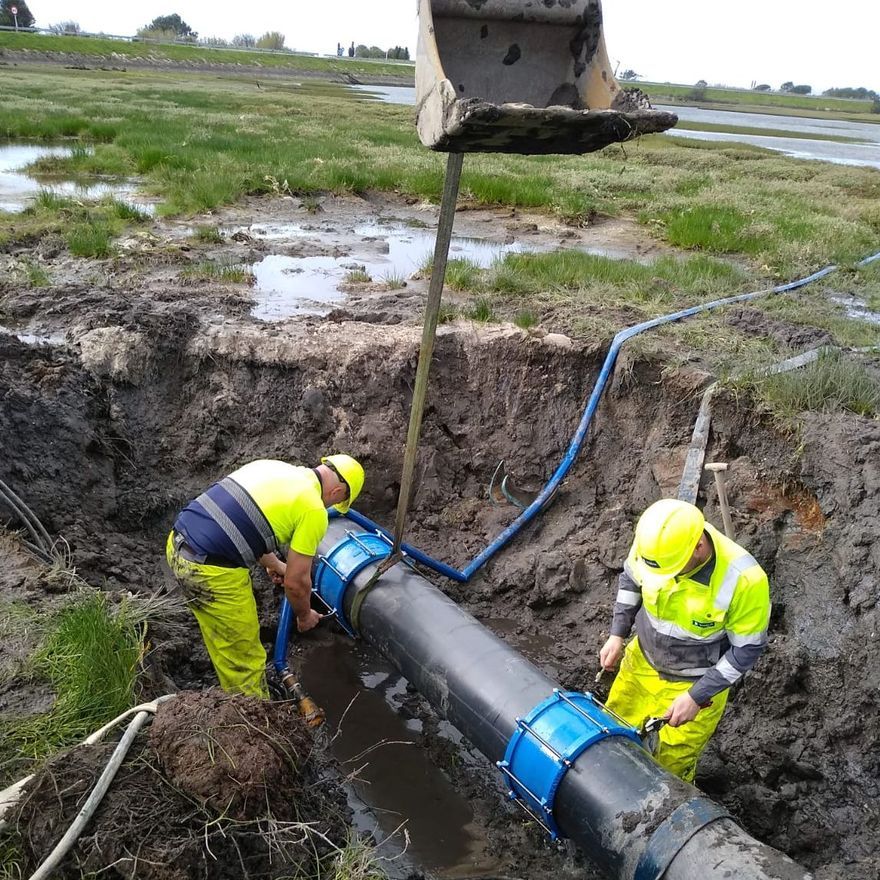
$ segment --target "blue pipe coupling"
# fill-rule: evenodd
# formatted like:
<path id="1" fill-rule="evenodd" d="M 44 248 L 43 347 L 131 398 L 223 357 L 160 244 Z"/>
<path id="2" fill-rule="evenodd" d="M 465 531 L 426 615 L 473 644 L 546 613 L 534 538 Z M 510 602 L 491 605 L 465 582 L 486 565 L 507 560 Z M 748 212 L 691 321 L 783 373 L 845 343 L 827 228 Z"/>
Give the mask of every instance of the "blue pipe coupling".
<path id="1" fill-rule="evenodd" d="M 313 572 L 313 591 L 351 637 L 355 637 L 355 630 L 345 611 L 344 598 L 348 587 L 367 566 L 380 562 L 390 556 L 393 545 L 386 536 L 378 531 L 367 533 L 357 533 L 346 531 L 346 539 L 340 542 L 327 555 L 319 555 Z"/>
<path id="2" fill-rule="evenodd" d="M 596 742 L 611 736 L 624 736 L 642 746 L 637 730 L 609 712 L 590 693 L 564 692 L 554 688 L 552 695 L 538 705 L 524 718 L 516 718 L 517 727 L 508 744 L 504 759 L 496 763 L 509 785 L 508 797 L 517 803 L 534 819 L 541 824 L 554 841 L 563 835 L 555 820 L 554 803 L 557 791 L 564 775 L 582 753 Z"/>

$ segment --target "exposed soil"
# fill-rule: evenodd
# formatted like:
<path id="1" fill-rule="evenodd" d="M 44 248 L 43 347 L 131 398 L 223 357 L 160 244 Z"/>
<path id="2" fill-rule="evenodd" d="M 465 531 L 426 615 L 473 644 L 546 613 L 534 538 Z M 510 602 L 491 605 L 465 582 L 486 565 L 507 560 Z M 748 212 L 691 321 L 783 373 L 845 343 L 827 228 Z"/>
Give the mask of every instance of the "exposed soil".
<path id="1" fill-rule="evenodd" d="M 71 856 L 53 876 L 77 878 L 96 870 L 109 877 L 184 880 L 188 878 L 280 877 L 317 875 L 337 847 L 344 847 L 348 831 L 344 801 L 336 787 L 321 784 L 323 762 L 294 707 L 288 703 L 266 703 L 211 691 L 183 694 L 160 707 L 147 736 L 141 736 Z M 12 821 L 22 843 L 28 872 L 36 868 L 73 820 L 116 746 L 114 742 L 74 749 L 52 760 L 27 787 L 24 799 Z"/>
<path id="2" fill-rule="evenodd" d="M 300 317 L 268 325 L 251 318 L 247 288 L 180 284 L 179 267 L 200 249 L 174 224 L 161 224 L 116 263 L 74 263 L 44 241 L 39 251 L 58 283 L 48 295 L 7 279 L 0 292 L 4 324 L 66 334 L 63 345 L 31 345 L 0 335 L 0 442 L 5 453 L 2 477 L 24 497 L 48 529 L 70 541 L 79 573 L 112 589 L 153 592 L 167 589 L 161 566 L 163 538 L 178 508 L 215 478 L 249 458 L 273 456 L 311 463 L 326 449 L 344 449 L 364 461 L 368 479 L 358 508 L 386 525 L 393 517 L 418 349 L 423 289 L 414 282 L 404 293 L 364 289 L 327 318 Z M 736 535 L 770 574 L 774 604 L 770 650 L 757 669 L 733 695 L 727 715 L 700 768 L 698 785 L 733 811 L 747 830 L 815 870 L 821 880 L 880 877 L 880 662 L 877 651 L 880 556 L 880 422 L 853 417 L 807 414 L 799 434 L 784 433 L 749 401 L 718 396 L 708 460 L 727 461 Z M 687 368 L 624 356 L 592 426 L 586 448 L 551 508 L 469 584 L 440 586 L 514 644 L 531 644 L 531 657 L 568 687 L 591 689 L 620 571 L 639 511 L 662 494 L 675 494 L 701 391 L 712 378 L 696 362 Z M 604 343 L 551 333 L 460 322 L 441 326 L 438 336 L 408 541 L 454 565 L 466 564 L 516 513 L 486 501 L 486 486 L 502 458 L 522 485 L 538 487 L 552 473 L 577 423 L 604 356 Z M 399 705 L 427 720 L 420 741 L 473 806 L 507 874 L 540 878 L 589 873 L 580 856 L 547 844 L 500 799 L 501 785 L 486 761 L 436 734 L 438 721 L 417 696 L 409 694 Z M 153 637 L 156 662 L 176 684 L 201 688 L 213 680 L 195 625 L 188 639 Z M 298 201 L 273 200 L 261 217 L 256 202 L 221 217 L 224 226 L 305 216 Z M 768 335 L 802 332 L 742 309 L 730 318 Z M 267 643 L 272 640 L 277 598 L 268 584 L 258 583 L 258 598 Z M 112 792 L 120 815 L 133 810 L 145 777 L 126 790 L 125 776 Z M 229 794 L 212 774 L 200 774 L 191 795 L 201 799 Z M 711 521 L 720 522 L 713 486 L 706 480 L 700 501 Z M 219 249 L 263 253 L 266 242 L 226 240 Z M 500 214 L 475 212 L 457 221 L 496 227 Z M 328 200 L 323 208 L 337 226 L 348 203 Z M 156 763 L 173 775 L 188 751 Z M 549 316 L 547 330 L 566 330 L 565 318 Z M 97 845 L 77 858 L 96 859 Z M 152 740 L 169 741 L 158 725 Z M 401 216 L 422 206 L 396 206 Z M 265 715 L 247 714 L 259 728 Z M 643 242 L 627 239 L 632 254 Z M 60 813 L 45 820 L 60 828 Z"/>

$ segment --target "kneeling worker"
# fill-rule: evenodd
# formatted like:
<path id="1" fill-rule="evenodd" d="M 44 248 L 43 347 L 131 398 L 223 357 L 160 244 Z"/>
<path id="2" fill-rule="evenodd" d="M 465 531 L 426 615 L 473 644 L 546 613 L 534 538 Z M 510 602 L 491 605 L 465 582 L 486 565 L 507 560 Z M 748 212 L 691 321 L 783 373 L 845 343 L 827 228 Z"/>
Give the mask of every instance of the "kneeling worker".
<path id="1" fill-rule="evenodd" d="M 623 660 L 605 705 L 638 729 L 651 717 L 665 718 L 668 724 L 661 729 L 655 758 L 671 772 L 692 783 L 699 757 L 719 722 L 728 698 L 728 689 L 750 670 L 766 647 L 770 609 L 769 584 L 765 573 L 749 553 L 705 521 L 701 511 L 689 503 L 666 498 L 650 506 L 638 521 L 634 541 L 619 579 L 610 636 L 599 653 L 602 669 L 615 669 L 623 654 Z M 624 650 L 624 641 L 635 623 L 636 636 Z"/>
<path id="2" fill-rule="evenodd" d="M 345 513 L 358 496 L 364 483 L 364 468 L 351 456 L 339 454 L 323 458 L 316 468 L 295 466 L 278 460 L 258 460 L 245 465 L 207 489 L 179 513 L 167 541 L 166 553 L 170 568 L 182 586 L 197 621 L 222 688 L 228 692 L 267 697 L 265 650 L 261 642 L 250 567 L 260 564 L 283 585 L 301 633 L 316 627 L 322 616 L 311 608 L 311 566 L 328 526 L 328 506 Z M 288 551 L 286 564 L 274 551 Z"/>

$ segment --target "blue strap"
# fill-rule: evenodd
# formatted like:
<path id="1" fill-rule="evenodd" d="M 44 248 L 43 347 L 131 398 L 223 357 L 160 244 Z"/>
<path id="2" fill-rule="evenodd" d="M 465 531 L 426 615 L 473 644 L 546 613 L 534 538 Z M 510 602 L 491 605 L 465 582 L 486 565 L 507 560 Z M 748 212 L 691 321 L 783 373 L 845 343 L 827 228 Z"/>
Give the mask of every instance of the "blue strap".
<path id="1" fill-rule="evenodd" d="M 713 822 L 723 818 L 730 818 L 730 813 L 721 806 L 702 796 L 697 796 L 681 804 L 666 818 L 652 835 L 640 859 L 632 880 L 661 880 L 674 859 L 691 838 L 700 830 Z"/>

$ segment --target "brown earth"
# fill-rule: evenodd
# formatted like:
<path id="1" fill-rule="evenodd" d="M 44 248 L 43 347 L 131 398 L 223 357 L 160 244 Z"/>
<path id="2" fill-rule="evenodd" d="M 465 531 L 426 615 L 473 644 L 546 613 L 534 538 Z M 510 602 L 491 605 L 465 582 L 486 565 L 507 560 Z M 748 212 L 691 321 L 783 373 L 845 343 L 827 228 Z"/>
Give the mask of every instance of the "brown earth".
<path id="1" fill-rule="evenodd" d="M 99 870 L 102 876 L 151 880 L 185 880 L 189 878 L 290 877 L 301 871 L 309 877 L 327 869 L 337 849 L 345 845 L 348 832 L 345 801 L 334 787 L 320 784 L 323 760 L 315 751 L 312 738 L 291 703 L 268 703 L 215 691 L 182 694 L 160 706 L 147 738 L 140 737 L 71 856 L 53 876 L 76 878 Z M 113 752 L 114 742 L 73 749 L 53 759 L 27 787 L 20 811 L 11 819 L 22 843 L 28 872 L 36 868 L 71 823 Z"/>
<path id="2" fill-rule="evenodd" d="M 406 294 L 365 289 L 328 318 L 306 317 L 266 325 L 249 317 L 247 288 L 180 284 L 177 270 L 199 247 L 170 225 L 155 233 L 160 243 L 113 264 L 73 264 L 59 251 L 44 257 L 64 281 L 48 294 L 6 280 L 0 300 L 5 324 L 66 334 L 62 345 L 31 345 L 0 335 L 0 438 L 6 463 L 0 475 L 24 497 L 50 531 L 68 538 L 80 573 L 113 589 L 154 592 L 166 589 L 160 561 L 164 535 L 179 507 L 218 476 L 252 457 L 278 457 L 311 463 L 326 449 L 347 450 L 365 462 L 368 480 L 358 509 L 388 525 L 393 517 L 418 349 L 423 286 L 412 282 Z M 733 811 L 747 830 L 815 870 L 821 880 L 880 877 L 880 662 L 877 655 L 880 542 L 880 423 L 853 416 L 805 414 L 799 434 L 783 431 L 751 402 L 719 394 L 707 460 L 727 461 L 736 535 L 770 574 L 774 604 L 770 650 L 736 693 L 699 770 L 698 785 Z M 539 663 L 570 688 L 590 689 L 597 669 L 596 652 L 607 630 L 616 582 L 640 510 L 661 495 L 675 492 L 702 390 L 711 378 L 698 361 L 678 369 L 656 359 L 623 357 L 594 421 L 583 453 L 551 508 L 467 585 L 440 583 L 449 594 L 512 641 L 547 640 Z M 514 511 L 487 503 L 486 488 L 497 461 L 503 458 L 522 484 L 539 486 L 556 468 L 604 358 L 606 343 L 458 321 L 441 327 L 435 353 L 408 541 L 453 565 L 463 566 L 512 520 Z M 547 846 L 495 796 L 500 786 L 486 763 L 447 761 L 449 745 L 426 731 L 425 744 L 481 813 L 497 844 L 523 876 L 584 875 L 583 861 Z M 210 668 L 194 627 L 188 639 L 154 637 L 157 662 L 178 685 L 210 685 Z M 798 335 L 802 330 L 742 309 L 730 317 L 760 333 Z M 267 642 L 272 640 L 276 598 L 267 583 L 258 585 L 258 599 Z M 719 521 L 714 488 L 706 481 L 700 499 L 710 520 Z M 219 250 L 269 248 L 266 243 L 224 241 Z M 291 200 L 282 210 L 302 219 L 305 211 Z M 564 318 L 549 316 L 545 327 L 565 330 Z M 222 218 L 234 226 L 244 208 Z M 344 208 L 328 200 L 327 213 Z"/>

